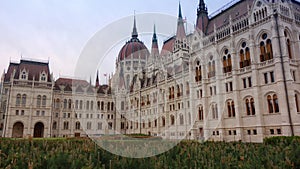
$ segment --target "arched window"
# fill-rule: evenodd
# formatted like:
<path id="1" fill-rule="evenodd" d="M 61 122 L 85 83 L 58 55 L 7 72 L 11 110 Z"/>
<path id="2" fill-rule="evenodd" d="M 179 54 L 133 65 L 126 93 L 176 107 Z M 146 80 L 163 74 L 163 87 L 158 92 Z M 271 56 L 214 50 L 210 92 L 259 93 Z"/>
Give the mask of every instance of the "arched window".
<path id="1" fill-rule="evenodd" d="M 90 110 L 89 109 L 90 104 L 89 103 L 91 102 L 87 101 L 86 104 L 86 110 Z"/>
<path id="2" fill-rule="evenodd" d="M 92 100 L 90 103 L 90 109 L 93 110 L 94 106 L 94 102 Z"/>
<path id="3" fill-rule="evenodd" d="M 180 119 L 180 125 L 184 125 L 184 116 L 181 114 L 179 115 Z"/>
<path id="4" fill-rule="evenodd" d="M 208 78 L 216 77 L 215 76 L 215 61 L 212 59 L 214 59 L 213 56 L 210 56 L 210 59 L 208 63 Z"/>
<path id="5" fill-rule="evenodd" d="M 230 100 L 232 101 L 227 101 L 227 105 L 228 117 L 235 117 L 235 112 L 234 101 Z"/>
<path id="6" fill-rule="evenodd" d="M 255 106 L 254 99 L 252 98 L 247 98 L 245 101 L 246 113 L 248 116 L 253 115 L 255 115 Z"/>
<path id="7" fill-rule="evenodd" d="M 37 98 L 37 107 L 40 107 L 41 105 L 41 95 L 38 95 Z"/>
<path id="8" fill-rule="evenodd" d="M 16 99 L 16 106 L 20 106 L 21 102 L 21 94 L 17 94 Z"/>
<path id="9" fill-rule="evenodd" d="M 279 111 L 279 107 L 278 98 L 276 94 L 272 95 L 268 95 L 267 98 L 268 109 L 269 113 L 278 113 Z"/>
<path id="10" fill-rule="evenodd" d="M 56 99 L 55 108 L 58 109 L 60 108 L 60 99 Z"/>
<path id="11" fill-rule="evenodd" d="M 25 94 L 23 94 L 22 97 L 22 106 L 26 106 L 27 95 Z"/>
<path id="12" fill-rule="evenodd" d="M 104 102 L 102 100 L 101 105 L 101 110 L 104 110 Z M 124 106 L 123 109 L 121 110 L 124 110 Z M 125 103 L 123 102 L 122 102 L 123 104 Z"/>
<path id="13" fill-rule="evenodd" d="M 84 101 L 80 100 L 79 105 L 79 109 L 82 110 L 83 108 L 83 102 Z"/>
<path id="14" fill-rule="evenodd" d="M 71 109 L 72 109 L 72 100 L 70 98 L 68 101 L 68 108 Z"/>
<path id="15" fill-rule="evenodd" d="M 57 123 L 58 122 L 54 121 L 52 127 L 53 130 L 56 130 L 57 128 Z"/>
<path id="16" fill-rule="evenodd" d="M 175 123 L 175 119 L 174 115 L 170 115 L 170 119 L 171 125 L 174 125 Z"/>
<path id="17" fill-rule="evenodd" d="M 212 104 L 211 108 L 212 114 L 212 119 L 218 119 L 218 109 L 217 104 Z"/>
<path id="18" fill-rule="evenodd" d="M 165 124 L 165 117 L 163 115 L 162 120 L 162 125 L 164 128 Z"/>
<path id="19" fill-rule="evenodd" d="M 201 121 L 205 120 L 204 119 L 203 106 L 201 105 L 198 109 L 198 114 L 200 122 Z"/>
<path id="20" fill-rule="evenodd" d="M 68 130 L 69 128 L 69 122 L 65 121 L 64 124 L 63 130 L 64 128 L 64 130 Z"/>
<path id="21" fill-rule="evenodd" d="M 296 110 L 298 112 L 300 112 L 300 110 L 298 109 L 300 109 L 299 105 L 299 101 L 298 94 L 295 94 L 295 98 Z"/>
<path id="22" fill-rule="evenodd" d="M 229 54 L 229 50 L 227 49 L 225 49 L 223 59 L 223 73 L 228 73 L 232 71 L 232 66 L 231 55 Z"/>
<path id="23" fill-rule="evenodd" d="M 243 68 L 251 65 L 250 50 L 248 46 L 247 48 L 247 44 L 248 43 L 244 42 L 241 44 L 240 55 L 240 68 Z"/>
<path id="24" fill-rule="evenodd" d="M 111 109 L 113 112 L 114 108 L 114 102 L 111 102 Z"/>
<path id="25" fill-rule="evenodd" d="M 102 122 L 98 122 L 98 130 L 102 130 Z"/>
<path id="26" fill-rule="evenodd" d="M 260 61 L 262 62 L 273 59 L 273 54 L 272 43 L 270 39 L 268 39 L 268 35 L 265 33 L 264 33 L 261 38 L 260 47 Z"/>
<path id="27" fill-rule="evenodd" d="M 289 58 L 292 59 L 293 58 L 291 42 L 288 36 L 288 35 L 287 31 L 284 31 L 284 33 L 286 40 L 286 45 L 288 53 Z"/>
<path id="28" fill-rule="evenodd" d="M 47 99 L 45 95 L 42 97 L 42 106 L 45 107 L 46 107 L 46 99 Z"/>
<path id="29" fill-rule="evenodd" d="M 145 120 L 142 121 L 143 128 L 145 128 Z"/>
<path id="30" fill-rule="evenodd" d="M 180 97 L 181 89 L 180 90 L 180 85 L 178 83 L 177 88 L 177 97 Z"/>
<path id="31" fill-rule="evenodd" d="M 80 130 L 80 122 L 77 121 L 75 124 L 75 128 L 76 130 Z"/>
<path id="32" fill-rule="evenodd" d="M 202 80 L 202 72 L 201 68 L 200 61 L 198 61 L 196 62 L 195 71 L 195 81 L 198 82 Z"/>
<path id="33" fill-rule="evenodd" d="M 107 106 L 108 111 L 110 111 L 111 106 L 110 108 L 110 101 L 109 103 L 108 101 Z"/>
<path id="34" fill-rule="evenodd" d="M 148 127 L 151 128 L 151 120 L 149 118 L 148 123 Z"/>

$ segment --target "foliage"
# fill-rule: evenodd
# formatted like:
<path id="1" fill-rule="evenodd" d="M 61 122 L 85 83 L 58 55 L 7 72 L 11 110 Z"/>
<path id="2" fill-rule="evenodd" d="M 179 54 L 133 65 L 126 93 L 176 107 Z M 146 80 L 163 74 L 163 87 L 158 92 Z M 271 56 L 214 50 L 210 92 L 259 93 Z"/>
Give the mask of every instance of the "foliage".
<path id="1" fill-rule="evenodd" d="M 159 168 L 157 169 L 172 168 L 191 169 L 198 168 L 299 168 L 300 164 L 300 137 L 277 137 L 275 138 L 267 138 L 263 144 L 235 142 L 230 143 L 220 142 L 209 142 L 201 143 L 193 141 L 184 141 L 180 143 L 175 147 L 169 151 L 163 154 L 154 157 L 141 159 L 134 159 L 126 158 L 114 155 L 98 147 L 95 143 L 88 139 L 0 139 L 0 168 L 8 168 L 21 169 L 26 168 L 33 169 L 37 169 L 41 168 L 46 169 L 83 168 L 87 169 L 102 168 L 114 168 L 118 169 L 137 168 Z"/>

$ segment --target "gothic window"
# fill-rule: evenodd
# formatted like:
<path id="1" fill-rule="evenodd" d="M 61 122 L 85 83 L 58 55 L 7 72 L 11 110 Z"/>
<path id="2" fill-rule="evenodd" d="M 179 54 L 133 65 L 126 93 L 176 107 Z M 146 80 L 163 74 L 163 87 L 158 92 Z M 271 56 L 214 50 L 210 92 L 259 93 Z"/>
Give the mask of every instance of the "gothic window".
<path id="1" fill-rule="evenodd" d="M 300 105 L 299 101 L 300 103 L 299 98 L 299 96 L 296 92 L 295 97 L 296 111 L 299 112 L 300 112 L 300 108 L 299 103 Z"/>
<path id="2" fill-rule="evenodd" d="M 92 100 L 90 103 L 90 109 L 93 110 L 94 106 L 94 102 Z"/>
<path id="3" fill-rule="evenodd" d="M 232 71 L 232 66 L 231 55 L 229 54 L 229 50 L 227 49 L 225 49 L 223 59 L 223 71 L 224 73 L 228 73 Z"/>
<path id="4" fill-rule="evenodd" d="M 198 109 L 198 114 L 200 122 L 201 121 L 205 120 L 204 119 L 203 106 L 201 105 Z"/>
<path id="5" fill-rule="evenodd" d="M 189 95 L 190 93 L 190 89 L 189 82 L 186 82 L 186 95 Z"/>
<path id="6" fill-rule="evenodd" d="M 208 63 L 208 78 L 216 77 L 215 76 L 215 62 L 212 55 L 211 57 L 210 55 L 210 59 Z"/>
<path id="7" fill-rule="evenodd" d="M 148 123 L 148 127 L 151 128 L 151 120 L 149 118 Z"/>
<path id="8" fill-rule="evenodd" d="M 175 119 L 174 115 L 170 115 L 170 119 L 171 125 L 174 125 L 175 123 Z"/>
<path id="9" fill-rule="evenodd" d="M 241 44 L 240 55 L 240 68 L 243 68 L 251 65 L 250 50 L 248 46 L 247 48 L 247 44 L 248 43 L 244 42 Z"/>
<path id="10" fill-rule="evenodd" d="M 252 98 L 247 98 L 245 101 L 246 113 L 248 116 L 253 115 L 255 115 L 255 106 L 254 99 Z"/>
<path id="11" fill-rule="evenodd" d="M 165 117 L 163 115 L 162 120 L 162 125 L 164 128 L 165 124 Z"/>
<path id="12" fill-rule="evenodd" d="M 42 97 L 42 106 L 45 107 L 46 105 L 46 99 L 47 99 L 45 95 Z"/>
<path id="13" fill-rule="evenodd" d="M 289 58 L 292 59 L 293 57 L 292 47 L 290 39 L 288 36 L 288 35 L 287 31 L 284 31 L 284 33 L 286 40 L 286 45 L 288 53 Z"/>
<path id="14" fill-rule="evenodd" d="M 67 99 L 64 99 L 64 109 L 67 109 L 68 103 Z"/>
<path id="15" fill-rule="evenodd" d="M 56 99 L 55 104 L 55 108 L 58 109 L 60 108 L 60 99 Z"/>
<path id="16" fill-rule="evenodd" d="M 21 78 L 22 80 L 26 80 L 27 78 L 27 74 L 25 70 L 23 70 L 21 74 Z"/>
<path id="17" fill-rule="evenodd" d="M 26 106 L 27 95 L 25 94 L 23 94 L 22 97 L 22 106 Z"/>
<path id="18" fill-rule="evenodd" d="M 231 101 L 227 101 L 227 107 L 228 117 L 235 117 L 235 112 L 234 101 L 230 100 Z"/>
<path id="19" fill-rule="evenodd" d="M 53 130 L 56 130 L 57 128 L 57 123 L 58 122 L 54 121 L 52 127 Z"/>
<path id="20" fill-rule="evenodd" d="M 212 114 L 212 119 L 218 119 L 218 109 L 217 104 L 212 104 L 211 108 Z"/>
<path id="21" fill-rule="evenodd" d="M 260 47 L 260 61 L 263 62 L 268 60 L 272 60 L 273 58 L 273 54 L 272 43 L 270 39 L 268 39 L 268 35 L 265 33 L 264 33 L 261 38 Z"/>
<path id="22" fill-rule="evenodd" d="M 181 114 L 179 115 L 180 119 L 180 125 L 184 125 L 184 119 L 183 114 Z"/>
<path id="23" fill-rule="evenodd" d="M 89 110 L 90 103 L 89 105 L 89 103 L 91 102 L 87 101 L 86 104 L 86 109 Z"/>
<path id="24" fill-rule="evenodd" d="M 80 122 L 77 121 L 75 124 L 75 130 L 80 130 Z"/>
<path id="25" fill-rule="evenodd" d="M 21 94 L 17 94 L 16 102 L 16 106 L 20 106 L 21 102 Z"/>
<path id="26" fill-rule="evenodd" d="M 268 109 L 269 113 L 278 113 L 279 111 L 279 107 L 278 98 L 276 94 L 272 95 L 268 95 L 267 97 L 267 101 Z"/>
<path id="27" fill-rule="evenodd" d="M 68 108 L 71 109 L 72 107 L 72 100 L 70 98 L 68 101 Z"/>
<path id="28" fill-rule="evenodd" d="M 40 80 L 42 81 L 46 81 L 47 80 L 45 72 L 44 74 L 43 72 L 40 76 Z"/>
<path id="29" fill-rule="evenodd" d="M 104 110 L 104 102 L 102 100 L 101 105 L 101 110 Z M 123 109 L 121 110 L 124 110 L 124 106 Z M 123 103 L 124 105 L 124 102 Z"/>
<path id="30" fill-rule="evenodd" d="M 40 107 L 41 105 L 41 95 L 38 95 L 37 98 L 37 107 Z"/>
<path id="31" fill-rule="evenodd" d="M 68 130 L 69 128 L 69 122 L 65 121 L 64 124 L 63 130 L 64 128 L 64 130 Z"/>
<path id="32" fill-rule="evenodd" d="M 87 122 L 87 130 L 91 130 L 92 126 L 92 123 L 91 122 Z"/>
<path id="33" fill-rule="evenodd" d="M 196 62 L 195 71 L 195 81 L 198 82 L 202 80 L 202 71 L 200 63 L 200 61 L 198 61 Z"/>
<path id="34" fill-rule="evenodd" d="M 114 108 L 114 102 L 111 102 L 111 109 L 113 112 Z"/>
<path id="35" fill-rule="evenodd" d="M 102 130 L 102 123 L 100 122 L 98 122 L 98 130 Z"/>

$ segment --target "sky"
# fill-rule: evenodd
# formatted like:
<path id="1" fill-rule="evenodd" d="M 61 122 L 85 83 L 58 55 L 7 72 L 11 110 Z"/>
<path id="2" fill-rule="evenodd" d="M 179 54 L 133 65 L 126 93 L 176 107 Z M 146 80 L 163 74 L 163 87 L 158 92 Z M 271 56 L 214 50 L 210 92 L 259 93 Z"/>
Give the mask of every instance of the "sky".
<path id="1" fill-rule="evenodd" d="M 77 0 L 0 0 L 0 70 L 3 71 L 7 69 L 10 61 L 17 62 L 22 58 L 26 58 L 43 61 L 49 61 L 50 69 L 56 79 L 59 77 L 75 77 L 74 71 L 77 63 L 83 50 L 87 44 L 97 33 L 105 28 L 112 23 L 117 22 L 127 17 L 132 17 L 134 12 L 138 15 L 149 13 L 157 13 L 178 17 L 178 1 L 174 0 Z M 123 39 L 110 50 L 107 55 L 111 60 L 98 65 L 102 82 L 106 81 L 102 74 L 112 73 L 114 69 L 114 62 L 120 49 L 131 36 L 132 27 L 129 23 L 113 31 L 126 30 L 129 36 Z M 182 0 L 181 3 L 183 15 L 192 26 L 196 21 L 196 12 L 199 0 Z M 206 0 L 206 4 L 210 15 L 212 13 L 233 0 Z M 144 35 L 139 37 L 150 49 L 151 35 Z M 158 37 L 160 46 L 167 37 L 162 35 Z M 137 16 L 137 24 L 138 32 L 144 21 L 139 21 Z M 176 23 L 174 23 L 174 29 L 170 30 L 170 36 L 176 32 Z M 90 77 L 95 78 L 95 72 Z"/>

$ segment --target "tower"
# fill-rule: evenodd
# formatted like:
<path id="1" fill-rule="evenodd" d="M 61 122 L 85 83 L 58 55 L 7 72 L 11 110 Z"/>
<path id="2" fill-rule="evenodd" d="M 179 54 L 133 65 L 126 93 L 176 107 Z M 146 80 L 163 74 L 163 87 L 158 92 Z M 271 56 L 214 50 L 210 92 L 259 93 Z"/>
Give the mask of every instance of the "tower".
<path id="1" fill-rule="evenodd" d="M 208 15 L 208 11 L 206 6 L 204 0 L 200 0 L 199 6 L 197 10 L 197 19 L 196 30 L 199 31 L 200 31 L 205 34 L 209 20 Z"/>

